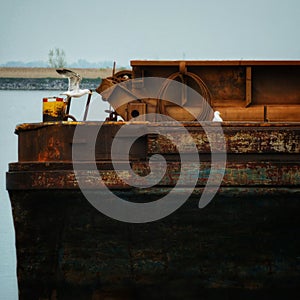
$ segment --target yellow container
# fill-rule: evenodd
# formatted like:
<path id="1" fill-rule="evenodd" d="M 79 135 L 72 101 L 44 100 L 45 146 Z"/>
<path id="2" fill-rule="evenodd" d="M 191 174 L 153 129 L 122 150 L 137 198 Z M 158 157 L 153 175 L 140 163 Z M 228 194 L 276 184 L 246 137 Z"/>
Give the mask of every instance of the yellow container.
<path id="1" fill-rule="evenodd" d="M 47 98 L 43 98 L 43 122 L 54 121 L 61 121 L 64 119 L 66 108 L 66 103 L 63 98 L 54 97 L 51 97 Z"/>

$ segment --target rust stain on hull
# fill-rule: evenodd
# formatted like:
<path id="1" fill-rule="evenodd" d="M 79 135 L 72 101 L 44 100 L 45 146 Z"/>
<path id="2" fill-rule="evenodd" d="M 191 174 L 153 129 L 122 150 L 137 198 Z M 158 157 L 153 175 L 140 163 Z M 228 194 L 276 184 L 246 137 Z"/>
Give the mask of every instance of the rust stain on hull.
<path id="1" fill-rule="evenodd" d="M 7 175 L 7 189 L 12 190 L 53 189 L 79 189 L 76 177 L 79 177 L 83 187 L 94 189 L 102 189 L 104 184 L 110 188 L 115 189 L 127 189 L 131 188 L 120 179 L 114 170 L 107 170 L 103 169 L 107 164 L 102 165 L 98 163 L 99 172 L 86 170 L 78 171 L 75 177 L 71 164 L 64 166 L 70 170 L 61 170 L 37 171 L 36 167 L 47 169 L 47 164 L 24 164 L 21 169 L 16 168 L 11 165 L 11 170 Z M 221 184 L 222 187 L 231 186 L 235 187 L 242 186 L 258 186 L 267 188 L 279 186 L 300 188 L 300 165 L 293 162 L 249 162 L 243 163 L 231 162 L 227 162 L 225 174 Z M 155 187 L 170 187 L 175 186 L 178 180 L 182 165 L 178 162 L 169 162 L 166 173 L 162 179 Z M 132 168 L 136 173 L 140 175 L 140 181 L 136 179 L 136 185 L 143 186 L 144 182 L 143 177 L 149 173 L 149 167 L 147 163 L 132 162 Z M 205 186 L 211 169 L 209 162 L 201 162 L 199 168 L 199 178 L 196 186 Z M 131 179 L 128 171 L 122 171 L 123 178 Z"/>

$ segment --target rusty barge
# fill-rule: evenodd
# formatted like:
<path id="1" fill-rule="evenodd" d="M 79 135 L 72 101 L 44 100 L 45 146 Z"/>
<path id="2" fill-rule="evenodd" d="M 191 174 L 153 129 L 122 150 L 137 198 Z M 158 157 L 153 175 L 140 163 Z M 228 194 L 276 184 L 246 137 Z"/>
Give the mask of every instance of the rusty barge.
<path id="1" fill-rule="evenodd" d="M 273 299 L 299 293 L 300 279 L 300 220 L 300 61 L 131 61 L 132 70 L 119 72 L 104 80 L 97 90 L 105 101 L 109 101 L 113 109 L 104 122 L 68 121 L 56 120 L 32 124 L 21 124 L 15 129 L 18 136 L 18 162 L 10 163 L 7 175 L 7 189 L 11 199 L 16 235 L 20 299 L 221 299 Z M 174 212 L 154 222 L 120 222 L 100 212 L 85 197 L 81 187 L 106 199 L 103 184 L 125 201 L 138 203 L 155 202 L 175 187 L 175 194 L 185 192 L 185 186 L 176 187 L 182 169 L 180 158 L 191 155 L 189 142 L 178 128 L 178 122 L 190 135 L 199 156 L 198 172 L 193 190 L 187 201 Z M 160 181 L 152 187 L 134 188 L 120 178 L 116 168 L 130 177 L 125 163 L 129 156 L 130 168 L 141 177 L 149 175 L 149 158 L 157 154 L 165 156 L 167 167 Z M 197 204 L 210 177 L 214 157 L 224 145 L 226 150 L 226 166 L 216 193 L 210 203 L 200 210 Z M 112 162 L 111 149 L 120 129 L 129 124 L 132 130 L 120 139 L 125 148 L 136 134 L 127 157 L 122 150 L 117 151 L 117 163 Z M 156 129 L 161 126 L 178 137 L 176 146 Z M 159 78 L 156 96 L 151 93 L 153 85 L 148 86 L 148 78 Z M 175 101 L 171 80 L 180 84 L 179 98 Z M 222 123 L 211 122 L 215 110 L 221 111 Z M 77 175 L 74 169 L 74 148 L 78 156 Z M 156 115 L 163 115 L 176 121 L 162 122 Z M 222 130 L 222 138 L 216 128 Z"/>

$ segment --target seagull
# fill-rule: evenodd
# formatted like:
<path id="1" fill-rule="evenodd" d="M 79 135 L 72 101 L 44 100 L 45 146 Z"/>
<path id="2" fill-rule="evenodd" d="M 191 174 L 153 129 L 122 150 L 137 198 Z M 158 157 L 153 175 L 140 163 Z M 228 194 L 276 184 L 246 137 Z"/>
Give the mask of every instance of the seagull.
<path id="1" fill-rule="evenodd" d="M 67 77 L 69 81 L 68 91 L 62 93 L 61 95 L 65 95 L 69 97 L 73 97 L 78 98 L 86 94 L 92 94 L 92 91 L 88 89 L 81 89 L 80 90 L 79 85 L 82 79 L 81 76 L 73 71 L 66 69 L 56 69 L 57 73 L 64 77 Z"/>
<path id="2" fill-rule="evenodd" d="M 212 121 L 215 122 L 223 122 L 223 120 L 220 116 L 220 112 L 219 111 L 215 111 L 214 113 L 214 117 Z"/>

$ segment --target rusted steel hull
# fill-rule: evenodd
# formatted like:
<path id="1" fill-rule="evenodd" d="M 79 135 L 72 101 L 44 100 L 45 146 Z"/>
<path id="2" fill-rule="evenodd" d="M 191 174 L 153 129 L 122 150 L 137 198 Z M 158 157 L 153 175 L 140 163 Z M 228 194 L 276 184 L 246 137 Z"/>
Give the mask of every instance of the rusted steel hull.
<path id="1" fill-rule="evenodd" d="M 177 147 L 181 148 L 180 153 L 188 156 L 193 150 L 189 143 L 194 142 L 200 157 L 200 162 L 195 162 L 196 167 L 200 169 L 196 187 L 205 187 L 211 166 L 211 151 L 217 152 L 226 149 L 226 168 L 221 187 L 239 187 L 246 186 L 299 188 L 300 180 L 299 176 L 300 132 L 300 126 L 296 123 L 285 124 L 281 123 L 271 124 L 261 123 L 223 123 L 221 133 L 215 124 L 210 122 L 205 125 L 210 131 L 210 142 L 206 132 L 201 125 L 195 122 L 184 123 L 184 127 L 189 131 L 189 141 L 186 136 L 175 124 L 145 123 L 130 124 L 133 133 L 142 136 L 131 147 L 130 155 L 131 167 L 141 178 L 149 172 L 148 160 L 152 155 L 159 154 L 164 155 L 168 163 L 168 167 L 165 174 L 156 187 L 171 187 L 175 185 L 180 172 L 181 163 Z M 98 171 L 102 176 L 104 183 L 112 189 L 129 188 L 117 175 L 111 162 L 111 150 L 112 142 L 118 130 L 127 123 L 121 122 L 114 122 L 104 123 L 100 122 L 82 123 L 57 122 L 59 123 L 24 124 L 18 127 L 19 142 L 22 146 L 19 150 L 19 162 L 10 164 L 10 169 L 7 175 L 7 190 L 46 189 L 79 189 L 73 169 L 72 158 L 72 148 L 80 147 L 79 159 L 81 166 L 78 174 L 89 188 L 98 189 L 100 183 Z M 163 128 L 166 132 L 170 132 L 177 142 L 176 146 L 165 136 L 158 134 L 153 134 L 156 128 Z M 125 169 L 127 156 L 119 149 L 117 166 L 119 170 Z M 91 170 L 90 154 L 91 148 L 95 150 L 96 171 Z M 73 137 L 76 126 L 82 126 L 83 138 Z M 127 145 L 127 139 L 123 137 L 122 145 Z M 91 133 L 95 133 L 99 136 L 94 140 Z M 210 149 L 213 142 L 214 150 Z"/>
<path id="2" fill-rule="evenodd" d="M 14 163 L 10 164 L 10 169 L 7 175 L 7 186 L 8 190 L 29 190 L 52 189 L 79 189 L 78 183 L 76 177 L 80 177 L 83 186 L 93 189 L 99 189 L 104 184 L 112 189 L 131 189 L 118 176 L 113 168 L 112 164 L 107 162 L 97 163 L 98 171 L 90 170 L 89 163 L 82 165 L 82 170 L 78 171 L 75 177 L 72 163 L 47 163 Z M 292 194 L 300 188 L 300 166 L 299 161 L 290 160 L 284 161 L 256 161 L 250 157 L 251 161 L 246 161 L 244 156 L 240 162 L 227 161 L 226 168 L 221 187 L 229 192 L 231 187 L 238 188 L 243 186 L 264 188 L 269 189 L 283 187 L 290 188 Z M 162 190 L 174 186 L 178 179 L 180 171 L 180 162 L 169 162 L 167 170 L 165 175 L 155 187 Z M 210 170 L 210 162 L 202 162 L 199 168 L 199 176 L 196 187 L 202 187 L 206 185 Z M 148 174 L 149 168 L 148 163 L 144 162 L 132 162 L 131 165 L 133 170 L 140 175 L 142 184 L 142 177 Z M 122 163 L 118 163 L 118 168 L 122 171 Z M 100 181 L 99 173 L 102 176 Z M 147 190 L 151 192 L 151 189 Z"/>
<path id="3" fill-rule="evenodd" d="M 183 207 L 165 219 L 149 224 L 125 224 L 111 219 L 96 211 L 77 190 L 44 190 L 20 191 L 10 192 L 14 215 L 18 255 L 18 276 L 21 299 L 98 299 L 109 297 L 113 299 L 155 299 L 176 297 L 180 299 L 217 299 L 225 296 L 230 299 L 260 299 L 282 297 L 290 298 L 298 290 L 300 282 L 298 250 L 300 246 L 299 238 L 299 196 L 284 196 L 275 192 L 271 197 L 249 197 L 248 191 L 233 197 L 217 197 L 205 208 L 201 210 L 197 209 L 198 197 L 191 197 Z M 152 196 L 148 193 L 144 195 L 150 200 Z"/>
<path id="4" fill-rule="evenodd" d="M 81 167 L 77 175 L 84 187 L 104 198 L 106 194 L 99 179 L 99 171 L 107 186 L 119 196 L 130 201 L 152 201 L 165 194 L 176 184 L 180 170 L 179 152 L 166 138 L 153 133 L 153 129 L 163 124 L 153 123 L 133 123 L 135 133 L 142 136 L 131 148 L 130 157 L 132 169 L 140 175 L 146 175 L 149 170 L 148 159 L 154 154 L 164 154 L 168 164 L 167 170 L 159 183 L 147 189 L 134 189 L 123 182 L 117 175 L 111 162 L 110 148 L 117 131 L 123 126 L 124 122 L 108 122 L 102 125 L 95 147 L 95 157 L 98 171 L 91 171 L 91 162 L 87 153 L 93 140 L 89 134 L 74 138 L 75 126 L 85 126 L 88 133 L 99 130 L 99 123 L 56 122 L 58 123 L 25 124 L 17 128 L 19 139 L 19 162 L 10 164 L 7 176 L 7 185 L 12 205 L 17 238 L 18 276 L 21 299 L 101 299 L 107 297 L 115 299 L 153 299 L 170 298 L 215 299 L 225 294 L 231 299 L 240 299 L 246 297 L 262 298 L 297 292 L 300 285 L 299 255 L 300 207 L 300 125 L 296 123 L 222 123 L 226 143 L 227 157 L 225 174 L 216 197 L 203 209 L 198 208 L 199 198 L 206 184 L 211 167 L 211 151 L 207 137 L 202 127 L 194 122 L 184 123 L 197 147 L 200 156 L 199 175 L 194 191 L 186 203 L 170 216 L 156 222 L 143 224 L 126 224 L 107 217 L 94 208 L 85 198 L 79 188 L 72 164 L 72 147 L 81 147 Z M 162 125 L 175 135 L 186 156 L 192 149 L 173 123 Z M 120 150 L 117 168 L 122 171 L 125 159 Z M 217 131 L 209 137 L 215 142 L 217 153 L 219 136 Z M 215 124 L 208 122 L 207 126 L 214 132 Z M 182 192 L 182 187 L 177 189 L 178 193 Z"/>

